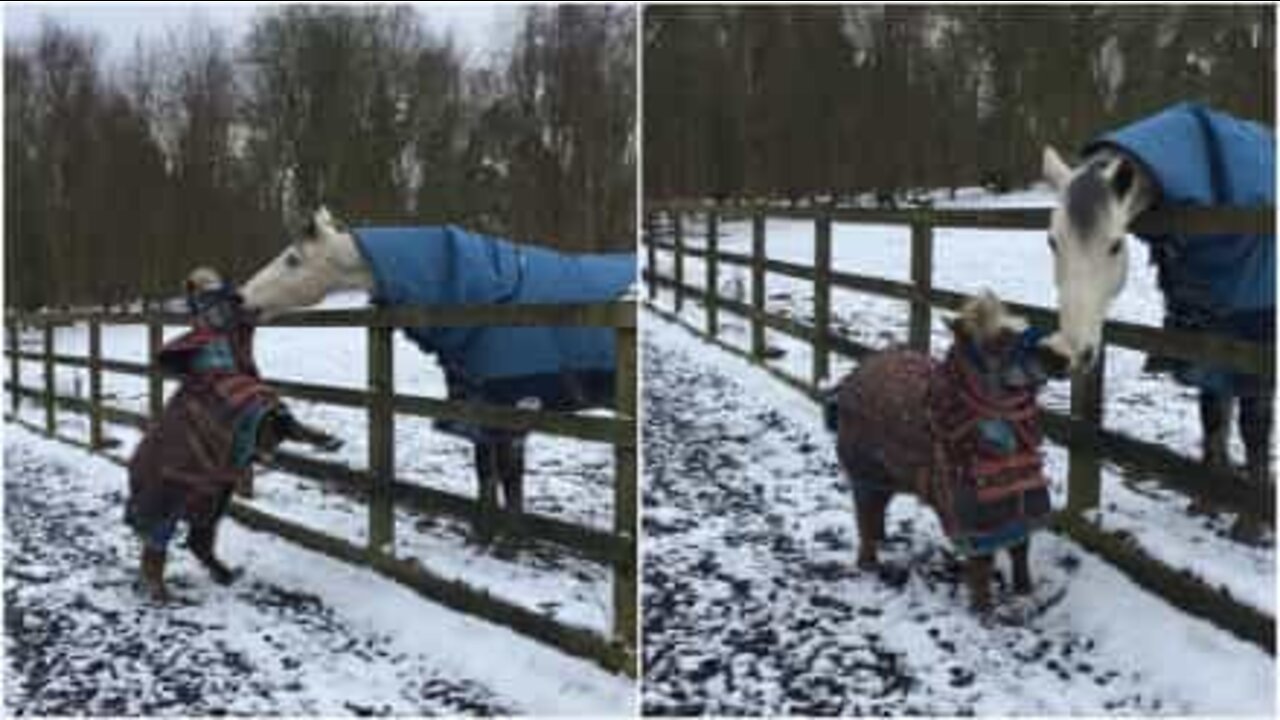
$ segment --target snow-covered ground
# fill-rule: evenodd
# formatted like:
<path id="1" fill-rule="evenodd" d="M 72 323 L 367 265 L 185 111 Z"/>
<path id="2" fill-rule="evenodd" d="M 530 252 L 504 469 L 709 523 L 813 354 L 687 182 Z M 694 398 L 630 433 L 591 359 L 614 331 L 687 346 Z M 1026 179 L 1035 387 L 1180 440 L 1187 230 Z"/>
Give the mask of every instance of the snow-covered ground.
<path id="1" fill-rule="evenodd" d="M 1275 551 L 1272 537 L 1264 547 L 1247 547 L 1226 538 L 1233 516 L 1189 517 L 1183 510 L 1190 500 L 1147 478 L 1135 477 L 1108 463 L 1105 467 L 1100 521 L 1105 528 L 1128 530 L 1147 553 L 1229 590 L 1238 600 L 1275 614 Z M 1050 308 L 1055 303 L 1051 256 L 1043 231 L 938 229 L 934 238 L 934 286 L 960 292 L 975 292 L 988 286 L 1003 298 Z M 1200 430 L 1195 392 L 1142 369 L 1144 354 L 1109 346 L 1106 363 L 1104 424 L 1107 428 L 1170 447 L 1191 458 L 1199 455 Z M 907 227 L 835 223 L 832 233 L 832 263 L 837 270 L 908 282 L 910 237 Z M 832 326 L 841 334 L 876 348 L 907 340 L 908 310 L 906 302 L 837 289 L 832 291 Z M 1159 327 L 1163 303 L 1142 242 L 1130 239 L 1130 280 L 1111 311 L 1114 318 Z M 766 225 L 767 257 L 813 265 L 813 221 L 769 218 Z M 771 273 L 766 276 L 766 306 L 770 312 L 812 322 L 812 283 Z M 1050 207 L 1055 200 L 1044 188 L 1037 188 L 995 197 L 978 190 L 961 190 L 954 202 L 939 194 L 935 207 Z M 811 372 L 811 355 L 806 345 L 780 333 L 766 330 L 767 343 L 784 354 L 768 363 L 777 369 L 807 381 Z M 750 269 L 720 264 L 720 295 L 748 300 L 751 296 Z M 722 221 L 719 248 L 750 254 L 751 232 L 749 221 Z M 721 309 L 721 340 L 748 350 L 751 328 L 744 319 Z M 1052 383 L 1042 397 L 1042 405 L 1065 412 L 1070 405 L 1067 383 Z M 701 289 L 705 284 L 705 266 L 700 258 L 685 257 L 685 282 Z M 932 349 L 941 355 L 951 340 L 940 311 L 933 315 Z M 1066 478 L 1066 453 L 1057 445 L 1046 446 L 1049 471 L 1057 478 Z M 684 222 L 689 246 L 703 247 L 706 226 L 691 217 Z M 701 305 L 687 297 L 682 316 L 696 327 L 706 327 Z M 832 380 L 854 368 L 854 361 L 832 356 Z M 660 273 L 673 276 L 673 254 L 661 251 L 656 262 Z M 1232 453 L 1242 463 L 1244 452 L 1237 432 L 1232 435 Z M 673 293 L 664 289 L 659 292 L 658 305 L 671 310 Z"/>
<path id="2" fill-rule="evenodd" d="M 891 504 L 882 572 L 858 572 L 852 563 L 856 540 L 850 488 L 837 467 L 832 440 L 812 402 L 759 370 L 649 312 L 642 317 L 644 389 L 644 708 L 654 714 L 1000 714 L 1274 714 L 1275 659 L 1255 646 L 1175 609 L 1069 541 L 1045 532 L 1032 541 L 1033 603 L 1021 605 L 1025 622 L 982 624 L 969 611 L 956 567 L 934 515 L 914 500 L 903 496 Z M 1152 524 L 1176 554 L 1193 555 L 1270 611 L 1274 582 L 1272 553 L 1243 549 L 1182 516 L 1175 502 L 1118 495 L 1113 478 L 1107 484 L 1107 503 L 1120 501 L 1121 511 L 1104 511 L 1104 524 Z M 1059 502 L 1064 478 L 1062 453 L 1051 450 L 1049 458 Z M 1005 610 L 1021 607 L 1001 588 Z"/>
<path id="3" fill-rule="evenodd" d="M 205 715 L 218 713 L 307 715 L 395 714 L 622 714 L 632 706 L 632 683 L 499 627 L 435 605 L 391 581 L 227 521 L 221 526 L 219 553 L 247 574 L 230 587 L 215 586 L 187 552 L 173 551 L 168 570 L 171 586 L 191 603 L 160 608 L 150 605 L 135 587 L 137 542 L 120 520 L 125 471 L 106 460 L 8 424 L 5 429 L 5 714 Z"/>
<path id="4" fill-rule="evenodd" d="M 456 579 L 567 623 L 607 634 L 612 627 L 611 570 L 546 543 L 496 551 L 474 541 L 466 524 L 397 507 L 396 555 L 416 560 L 436 574 Z M 527 443 L 526 502 L 530 510 L 601 529 L 612 528 L 613 452 L 609 445 L 535 435 Z M 255 349 L 261 370 L 268 377 L 350 388 L 366 386 L 365 332 L 358 329 L 265 328 L 259 331 Z M 360 544 L 366 540 L 368 516 L 365 505 L 308 479 L 272 470 L 258 474 L 254 507 Z M 477 494 L 470 443 L 432 430 L 429 421 L 398 416 L 395 435 L 397 478 L 473 497 Z M 487 708 L 554 712 L 561 708 L 617 713 L 630 710 L 629 682 L 574 663 L 553 665 L 561 676 L 527 698 L 516 688 L 496 688 L 499 697 Z M 366 417 L 362 411 L 291 400 L 291 407 L 298 416 L 345 439 L 342 450 L 328 455 L 295 446 L 301 454 L 367 468 Z M 394 353 L 397 393 L 444 396 L 444 379 L 436 364 L 396 333 Z M 104 503 L 93 512 L 105 516 L 104 532 L 124 533 L 118 518 L 125 478 L 123 470 L 103 463 L 86 475 Z M 6 461 L 26 456 L 25 470 L 10 481 L 39 485 L 51 446 L 7 424 Z M 103 326 L 104 356 L 141 362 L 147 360 L 145 328 L 131 326 Z M 273 578 L 275 570 L 251 555 L 264 536 L 235 529 L 222 540 L 230 560 L 248 565 L 252 577 Z M 107 373 L 103 391 L 109 405 L 145 412 L 145 379 Z M 337 713 L 346 712 L 321 685 L 300 688 L 274 712 L 307 712 L 308 706 Z M 406 642 L 438 644 L 443 649 L 468 647 L 470 640 L 459 633 L 451 639 L 437 632 L 439 621 L 403 625 Z M 85 326 L 71 326 L 55 331 L 56 353 L 86 355 L 88 342 Z M 55 376 L 59 395 L 86 397 L 88 390 L 86 370 L 62 367 Z M 297 569 L 295 590 L 331 603 L 331 593 L 344 592 L 331 577 L 318 576 L 314 585 L 306 585 L 306 571 Z M 387 617 L 446 617 L 452 614 L 424 601 L 414 600 L 421 608 L 405 602 Z M 109 425 L 106 434 L 122 443 L 111 454 L 126 459 L 140 436 L 131 428 Z M 468 711 L 468 707 L 426 702 L 416 706 L 388 695 L 383 705 L 408 711 Z M 58 413 L 59 433 L 88 439 L 87 418 L 69 413 Z M 199 580 L 195 594 L 211 612 L 230 595 Z M 40 364 L 23 362 L 19 369 L 24 385 L 39 387 L 43 379 Z M 514 668 L 522 661 L 518 648 L 510 659 L 491 643 L 493 665 Z M 112 554 L 117 573 L 133 572 L 134 549 Z M 19 416 L 43 424 L 42 409 L 24 402 Z M 364 303 L 361 296 L 332 298 L 327 307 L 347 307 Z M 293 568 L 309 568 L 322 562 L 304 553 L 305 560 L 292 555 Z M 39 334 L 29 332 L 20 339 L 27 349 L 40 350 Z M 80 479 L 85 465 L 67 465 L 65 452 L 62 473 Z M 373 586 L 358 576 L 344 576 L 359 589 L 387 587 L 384 582 Z M 15 682 L 34 670 L 11 667 L 6 671 Z M 9 589 L 27 591 L 24 580 L 7 577 Z M 255 645 L 240 649 L 250 662 L 258 662 Z M 237 706 L 268 711 L 269 701 Z M 132 613 L 138 597 L 119 599 Z M 552 701 L 566 685 L 562 705 Z M 379 690 L 372 688 L 363 697 L 372 700 Z M 166 328 L 166 339 L 183 330 Z M 126 543 L 123 535 L 103 542 Z"/>

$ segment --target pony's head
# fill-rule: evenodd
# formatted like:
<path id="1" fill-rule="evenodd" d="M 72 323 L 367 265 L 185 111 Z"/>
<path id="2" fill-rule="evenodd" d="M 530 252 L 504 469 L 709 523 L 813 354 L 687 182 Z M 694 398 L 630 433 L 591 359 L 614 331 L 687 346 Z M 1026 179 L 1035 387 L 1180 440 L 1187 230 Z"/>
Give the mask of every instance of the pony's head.
<path id="1" fill-rule="evenodd" d="M 312 306 L 322 301 L 328 293 L 338 290 L 368 288 L 369 275 L 351 236 L 339 229 L 326 208 L 322 207 L 316 211 L 295 240 L 286 249 L 258 271 L 241 289 L 246 308 L 267 318 L 290 309 Z"/>
<path id="2" fill-rule="evenodd" d="M 222 330 L 228 330 L 241 319 L 242 299 L 234 287 L 224 279 L 220 273 L 210 267 L 200 266 L 190 272 L 184 284 L 188 309 L 195 323 Z"/>
<path id="3" fill-rule="evenodd" d="M 1131 160 L 1113 151 L 1102 150 L 1074 169 L 1067 165 L 1053 148 L 1045 147 L 1043 157 L 1043 175 L 1059 197 L 1051 217 L 1047 244 L 1053 252 L 1060 324 L 1058 333 L 1051 338 L 1051 346 L 1064 357 L 1072 369 L 1087 369 L 1096 361 L 1101 341 L 1102 327 L 1109 307 L 1124 286 L 1128 270 L 1127 234 L 1129 225 L 1148 206 L 1150 189 L 1145 176 Z"/>
<path id="4" fill-rule="evenodd" d="M 995 294 L 988 289 L 966 300 L 957 315 L 947 321 L 957 343 L 952 350 L 963 352 L 972 364 L 1000 379 L 1007 385 L 1019 387 L 1038 383 L 1047 375 L 1060 377 L 1066 373 L 1066 362 L 1047 344 L 1048 340 L 1031 328 L 1025 318 L 1011 313 Z"/>

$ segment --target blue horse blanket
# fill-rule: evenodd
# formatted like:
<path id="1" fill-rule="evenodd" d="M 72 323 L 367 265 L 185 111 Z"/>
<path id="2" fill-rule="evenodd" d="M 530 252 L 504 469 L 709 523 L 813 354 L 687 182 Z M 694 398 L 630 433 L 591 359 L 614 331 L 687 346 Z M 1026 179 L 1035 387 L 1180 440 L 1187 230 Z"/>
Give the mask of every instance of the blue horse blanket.
<path id="1" fill-rule="evenodd" d="M 566 254 L 474 233 L 452 226 L 422 227 L 367 227 L 352 229 L 359 249 L 371 268 L 375 285 L 372 301 L 381 306 L 444 306 L 478 304 L 543 304 L 601 302 L 617 299 L 635 279 L 635 254 Z M 452 397 L 474 397 L 489 402 L 513 404 L 532 397 L 550 409 L 575 409 L 589 403 L 583 403 L 583 385 L 606 377 L 611 388 L 615 364 L 615 332 L 610 328 L 578 327 L 413 327 L 404 331 L 424 352 L 437 354 L 446 372 Z"/>
<path id="2" fill-rule="evenodd" d="M 1086 153 L 1105 145 L 1120 149 L 1140 164 L 1157 183 L 1162 205 L 1259 207 L 1275 205 L 1275 134 L 1269 128 L 1191 103 L 1179 103 L 1156 114 L 1106 134 L 1086 146 Z M 1274 342 L 1273 314 L 1276 302 L 1276 244 L 1274 236 L 1245 235 L 1208 235 L 1191 237 L 1173 236 L 1143 237 L 1151 249 L 1166 299 L 1166 325 L 1182 329 L 1208 331 L 1256 342 Z M 1175 368 L 1183 381 L 1210 391 L 1233 392 L 1243 378 L 1209 368 Z"/>

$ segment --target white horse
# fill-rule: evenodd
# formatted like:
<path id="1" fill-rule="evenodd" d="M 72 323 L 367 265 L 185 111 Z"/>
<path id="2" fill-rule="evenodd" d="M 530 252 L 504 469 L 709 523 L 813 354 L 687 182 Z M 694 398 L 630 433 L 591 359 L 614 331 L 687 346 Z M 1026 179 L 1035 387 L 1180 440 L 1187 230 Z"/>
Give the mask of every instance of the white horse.
<path id="1" fill-rule="evenodd" d="M 359 245 L 354 233 L 339 229 L 325 208 L 316 211 L 300 237 L 254 275 L 240 290 L 246 307 L 266 319 L 291 309 L 312 306 L 322 301 L 328 294 L 341 291 L 375 292 L 377 283 L 376 272 Z M 508 512 L 521 513 L 523 508 L 524 443 L 522 434 L 485 431 L 473 437 L 480 503 L 486 513 L 498 509 L 498 487 L 502 489 L 503 505 Z M 571 400 L 547 401 L 546 409 L 569 410 L 610 406 L 613 400 L 612 371 L 602 380 L 600 375 L 567 370 L 562 372 L 574 384 L 575 394 Z M 486 526 L 479 529 L 483 535 L 489 535 L 492 529 Z M 526 401 L 522 399 L 514 403 L 524 407 Z M 451 379 L 451 397 L 455 387 Z"/>
<path id="2" fill-rule="evenodd" d="M 1090 151 L 1075 169 L 1068 165 L 1053 147 L 1043 149 L 1043 176 L 1060 197 L 1052 212 L 1048 240 L 1054 256 L 1060 327 L 1047 344 L 1068 360 L 1072 370 L 1088 369 L 1098 360 L 1103 325 L 1110 306 L 1123 289 L 1128 272 L 1127 238 L 1134 220 L 1161 202 L 1161 189 L 1144 164 L 1114 146 L 1103 144 Z M 1249 478 L 1256 482 L 1265 482 L 1269 472 L 1269 440 L 1272 423 L 1272 405 L 1268 392 L 1240 398 L 1240 431 L 1246 447 Z M 1233 396 L 1201 389 L 1199 406 L 1203 433 L 1202 448 L 1204 462 L 1217 467 L 1228 467 L 1227 445 Z"/>

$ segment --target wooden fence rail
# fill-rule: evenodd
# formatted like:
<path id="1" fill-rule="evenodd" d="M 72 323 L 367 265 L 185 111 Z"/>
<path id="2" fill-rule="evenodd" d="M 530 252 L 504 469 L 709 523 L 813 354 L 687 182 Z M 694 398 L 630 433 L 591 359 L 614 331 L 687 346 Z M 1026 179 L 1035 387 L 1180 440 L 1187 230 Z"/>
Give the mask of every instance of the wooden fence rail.
<path id="1" fill-rule="evenodd" d="M 908 344 L 928 353 L 934 308 L 958 309 L 965 295 L 933 287 L 934 230 L 945 227 L 1038 230 L 1048 228 L 1049 210 L 868 210 L 832 207 L 784 208 L 758 203 L 713 204 L 693 201 L 647 203 L 643 242 L 650 262 L 644 274 L 652 309 L 703 334 L 722 348 L 751 360 L 791 386 L 817 400 L 821 395 L 832 353 L 856 359 L 876 350 L 832 331 L 830 305 L 832 287 L 905 301 L 908 305 Z M 1083 519 L 1086 511 L 1100 506 L 1103 461 L 1115 462 L 1178 490 L 1274 525 L 1275 488 L 1246 485 L 1234 472 L 1210 467 L 1157 444 L 1104 428 L 1104 389 L 1105 347 L 1097 367 L 1088 375 L 1072 378 L 1069 413 L 1045 411 L 1045 434 L 1069 449 L 1067 511 L 1058 527 L 1185 610 L 1201 614 L 1274 653 L 1274 618 L 1231 598 L 1226 592 L 1166 567 L 1131 544 L 1121 543 Z M 1173 331 L 1110 320 L 1104 326 L 1103 343 L 1271 377 L 1275 374 L 1274 348 L 1219 337 Z M 910 282 L 900 282 L 831 268 L 831 223 L 908 225 L 911 239 Z M 1187 209 L 1145 215 L 1137 224 L 1142 231 L 1275 234 L 1273 209 L 1235 208 Z M 810 266 L 767 258 L 766 217 L 801 219 L 814 222 L 814 264 Z M 708 328 L 696 328 L 681 319 L 681 306 L 691 299 L 745 318 L 751 326 L 745 349 L 723 341 Z M 812 321 L 768 312 L 766 284 L 769 272 L 813 283 Z M 751 253 L 721 250 L 716 238 L 708 237 L 702 247 L 690 247 L 681 229 L 689 218 L 700 216 L 709 233 L 730 218 L 751 222 Z M 769 364 L 765 330 L 782 333 L 808 346 L 812 353 L 812 373 L 803 379 Z M 718 268 L 723 264 L 749 269 L 752 284 L 749 302 L 720 296 Z M 1056 328 L 1056 313 L 1048 308 L 1006 303 L 1041 328 Z M 702 259 L 707 274 L 702 288 L 685 283 L 687 258 Z M 659 288 L 673 291 L 672 312 L 655 305 Z M 673 265 L 670 276 L 658 271 L 659 252 L 669 254 Z"/>
<path id="2" fill-rule="evenodd" d="M 367 388 L 338 388 L 293 381 L 266 380 L 284 397 L 366 410 L 368 418 L 368 470 L 280 451 L 273 462 L 278 469 L 313 479 L 368 504 L 368 540 L 364 547 L 273 516 L 237 498 L 230 513 L 249 526 L 278 534 L 315 550 L 368 567 L 405 584 L 437 602 L 475 614 L 594 661 L 611 670 L 636 675 L 637 524 L 635 308 L 631 302 L 582 305 L 469 306 L 461 308 L 368 309 L 293 313 L 261 324 L 278 327 L 364 327 L 368 335 Z M 429 324 L 438 326 L 483 325 L 517 326 L 562 325 L 610 327 L 615 330 L 618 367 L 614 417 L 592 417 L 397 394 L 394 388 L 392 329 Z M 512 430 L 538 432 L 615 446 L 614 521 L 607 531 L 536 513 L 496 513 L 475 499 L 395 478 L 394 426 L 396 415 L 461 420 Z M 186 315 L 159 311 L 116 313 L 77 311 L 5 314 L 10 377 L 5 386 L 12 396 L 7 419 L 67 442 L 100 452 L 111 445 L 103 430 L 107 422 L 145 430 L 162 411 L 164 378 L 153 364 L 102 358 L 102 326 L 128 324 L 146 326 L 149 358 L 161 347 L 165 325 L 187 325 Z M 612 627 L 608 636 L 571 626 L 458 581 L 438 577 L 414 561 L 395 557 L 395 506 L 452 516 L 488 530 L 556 545 L 612 568 Z M 102 375 L 109 372 L 147 379 L 147 414 L 110 406 L 103 401 Z M 89 344 L 87 357 L 56 353 L 54 327 L 87 322 Z M 89 370 L 88 398 L 57 396 L 55 369 L 59 365 Z M 58 434 L 58 411 L 89 415 L 89 442 Z M 21 362 L 38 362 L 42 369 L 42 388 L 22 386 Z M 22 398 L 41 403 L 44 423 L 37 425 L 18 417 Z M 19 340 L 22 327 L 40 329 L 41 352 L 24 350 Z"/>

